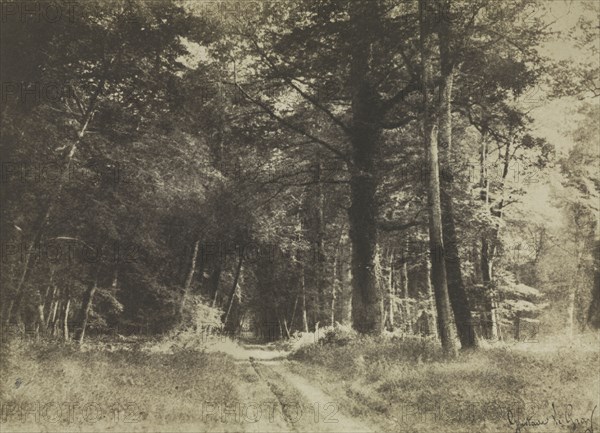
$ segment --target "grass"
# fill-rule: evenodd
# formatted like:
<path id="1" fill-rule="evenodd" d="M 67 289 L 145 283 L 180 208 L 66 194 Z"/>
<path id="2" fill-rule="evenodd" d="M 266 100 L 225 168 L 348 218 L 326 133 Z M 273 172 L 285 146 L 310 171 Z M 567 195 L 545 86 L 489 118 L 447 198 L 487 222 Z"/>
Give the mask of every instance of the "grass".
<path id="1" fill-rule="evenodd" d="M 239 401 L 238 384 L 242 380 L 232 359 L 224 354 L 182 350 L 172 354 L 149 353 L 138 350 L 93 351 L 80 351 L 72 346 L 58 345 L 54 342 L 31 343 L 15 341 L 3 343 L 1 384 L 2 392 L 2 431 L 134 431 L 165 431 L 175 426 L 177 431 L 242 431 L 235 416 L 224 417 L 208 416 L 217 407 L 233 406 Z"/>
<path id="2" fill-rule="evenodd" d="M 591 414 L 600 399 L 600 362 L 597 339 L 560 348 L 552 344 L 542 345 L 509 346 L 463 353 L 455 360 L 446 360 L 437 345 L 431 341 L 415 339 L 398 340 L 362 338 L 343 346 L 327 345 L 313 345 L 301 348 L 292 355 L 291 370 L 319 384 L 351 414 L 369 419 L 383 430 L 393 432 L 490 432 L 589 432 Z M 594 431 L 600 431 L 598 420 L 600 411 L 597 407 L 594 414 Z M 526 425 L 537 420 L 548 423 L 534 427 Z"/>
<path id="3" fill-rule="evenodd" d="M 189 348 L 190 344 L 142 344 L 117 344 L 91 341 L 85 350 L 52 341 L 2 340 L 0 363 L 1 432 L 136 431 L 281 432 L 291 428 L 296 431 L 311 431 L 316 428 L 310 417 L 313 404 L 285 375 L 285 367 L 311 381 L 314 388 L 322 389 L 340 411 L 374 426 L 377 431 L 455 433 L 589 433 L 600 430 L 598 422 L 600 410 L 595 410 L 592 429 L 590 419 L 600 397 L 598 337 L 586 339 L 569 338 L 538 343 L 495 347 L 461 353 L 457 359 L 448 360 L 434 341 L 417 338 L 379 338 L 325 339 L 322 343 L 300 345 L 288 361 L 248 362 L 240 357 L 254 352 L 220 343 L 222 348 L 235 355 Z"/>

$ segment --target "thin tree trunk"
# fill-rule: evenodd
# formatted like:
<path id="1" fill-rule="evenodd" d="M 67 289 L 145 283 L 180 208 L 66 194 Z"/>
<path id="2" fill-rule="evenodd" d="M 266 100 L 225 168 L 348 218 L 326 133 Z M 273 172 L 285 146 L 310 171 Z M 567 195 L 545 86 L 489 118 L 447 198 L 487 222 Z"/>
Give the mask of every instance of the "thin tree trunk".
<path id="1" fill-rule="evenodd" d="M 283 320 L 284 330 L 285 330 L 287 338 L 290 339 L 291 337 L 290 333 L 290 329 L 288 327 L 287 320 L 284 315 Z"/>
<path id="2" fill-rule="evenodd" d="M 573 277 L 572 287 L 569 294 L 568 317 L 567 322 L 567 326 L 568 334 L 572 337 L 575 333 L 575 315 L 577 294 L 579 289 L 579 283 L 582 264 L 582 253 L 581 248 L 578 248 L 577 259 L 577 266 L 574 278 Z"/>
<path id="3" fill-rule="evenodd" d="M 394 253 L 394 249 L 392 248 L 390 253 L 389 264 L 389 278 L 388 282 L 389 304 L 389 320 L 391 331 L 395 330 L 394 329 L 394 304 L 395 300 L 394 279 L 394 261 L 395 257 Z"/>
<path id="4" fill-rule="evenodd" d="M 495 255 L 496 244 L 498 241 L 500 229 L 499 223 L 497 223 L 494 228 L 489 238 L 484 235 L 482 239 L 481 260 L 481 268 L 483 284 L 484 288 L 488 294 L 488 304 L 491 326 L 491 335 L 492 339 L 502 339 L 502 335 L 500 325 L 500 321 L 497 309 L 497 302 L 493 280 L 493 267 Z M 495 209 L 490 208 L 491 214 L 499 219 L 502 218 L 503 213 L 506 178 L 509 172 L 510 158 L 511 160 L 512 131 L 510 134 L 510 141 L 506 143 L 501 181 L 500 193 L 502 197 Z M 485 180 L 482 178 L 481 186 L 485 201 L 489 206 L 489 181 L 487 178 L 487 168 L 483 166 L 487 161 L 487 147 L 485 137 L 484 137 L 482 153 L 482 174 L 486 176 Z"/>
<path id="5" fill-rule="evenodd" d="M 6 323 L 10 323 L 11 318 L 13 311 L 19 311 L 24 293 L 23 288 L 31 267 L 31 256 L 36 244 L 40 241 L 43 232 L 50 219 L 56 203 L 55 202 L 60 196 L 67 182 L 73 160 L 78 147 L 86 134 L 89 124 L 95 112 L 97 99 L 104 87 L 106 79 L 102 78 L 96 89 L 90 99 L 86 113 L 80 123 L 80 128 L 77 135 L 77 139 L 71 144 L 67 158 L 64 175 L 60 177 L 58 184 L 53 191 L 53 195 L 50 199 L 47 207 L 40 221 L 36 224 L 37 228 L 34 236 L 27 249 L 24 266 L 16 288 L 14 303 L 11 299 L 7 312 Z"/>
<path id="6" fill-rule="evenodd" d="M 183 314 L 185 306 L 186 299 L 189 293 L 190 289 L 193 279 L 196 268 L 197 259 L 199 248 L 200 241 L 199 239 L 195 242 L 194 246 L 190 268 L 188 275 L 185 282 L 179 312 L 179 317 L 183 319 Z"/>
<path id="7" fill-rule="evenodd" d="M 600 330 L 600 238 L 597 233 L 600 233 L 600 221 L 598 221 L 596 229 L 596 238 L 594 244 L 593 258 L 594 264 L 594 276 L 592 292 L 592 298 L 587 315 L 587 324 L 593 329 Z"/>
<path id="8" fill-rule="evenodd" d="M 54 306 L 57 289 L 56 285 L 52 284 L 52 291 L 50 295 L 49 293 L 49 299 L 47 298 L 46 302 L 48 306 L 48 312 L 46 316 L 46 320 L 45 325 L 48 330 L 51 321 L 51 317 Z"/>
<path id="9" fill-rule="evenodd" d="M 380 303 L 379 310 L 379 314 L 381 318 L 380 322 L 381 326 L 381 331 L 385 330 L 385 323 L 387 319 L 387 311 L 385 307 L 385 291 L 383 287 L 383 276 L 381 260 L 381 254 L 379 246 L 377 246 L 376 251 L 374 265 L 375 263 L 375 272 L 379 293 Z"/>
<path id="10" fill-rule="evenodd" d="M 51 335 L 53 336 L 57 336 L 59 332 L 60 312 L 61 312 L 63 307 L 64 301 L 60 299 L 57 299 L 53 313 L 53 316 L 51 324 Z"/>
<path id="11" fill-rule="evenodd" d="M 331 302 L 331 326 L 333 327 L 335 324 L 335 316 L 336 300 L 338 291 L 338 287 L 340 287 L 340 272 L 338 268 L 340 267 L 340 259 L 342 242 L 344 238 L 344 233 L 345 227 L 343 226 L 340 231 L 340 234 L 337 241 L 334 254 L 333 273 L 332 299 Z"/>
<path id="12" fill-rule="evenodd" d="M 51 313 L 49 313 L 48 320 L 48 328 L 53 327 L 57 316 L 57 312 L 58 306 L 60 302 L 60 289 L 57 289 L 54 293 L 56 293 L 56 298 L 55 298 L 53 293 L 53 299 L 51 306 Z"/>
<path id="13" fill-rule="evenodd" d="M 296 313 L 299 295 L 297 293 L 295 300 L 291 318 L 290 323 L 290 331 L 292 331 Z"/>
<path id="14" fill-rule="evenodd" d="M 90 311 L 93 302 L 93 298 L 97 289 L 99 268 L 93 282 L 86 291 L 83 296 L 81 309 L 79 314 L 78 327 L 76 331 L 75 340 L 80 346 L 83 342 L 84 338 Z"/>
<path id="15" fill-rule="evenodd" d="M 281 321 L 281 319 L 278 315 L 277 317 L 279 329 L 279 334 L 277 339 L 279 339 L 284 335 L 283 333 L 283 329 Z"/>
<path id="16" fill-rule="evenodd" d="M 315 184 L 315 210 L 314 227 L 315 233 L 314 244 L 315 250 L 313 256 L 313 278 L 314 286 L 313 291 L 316 295 L 315 309 L 314 310 L 318 320 L 322 319 L 321 315 L 324 308 L 321 303 L 325 304 L 324 285 L 325 285 L 324 276 L 324 260 L 325 256 L 324 247 L 325 228 L 324 213 L 324 196 L 322 182 L 322 165 L 320 148 L 316 154 L 316 165 L 312 180 Z"/>
<path id="17" fill-rule="evenodd" d="M 212 295 L 213 300 L 212 307 L 215 308 L 217 303 L 217 298 L 221 273 L 221 264 L 219 259 L 217 259 L 210 277 L 210 287 Z"/>
<path id="18" fill-rule="evenodd" d="M 44 313 L 44 307 L 43 302 L 40 302 L 37 307 L 37 315 L 38 315 L 35 328 L 36 330 L 36 334 L 44 333 L 44 326 L 45 322 Z"/>
<path id="19" fill-rule="evenodd" d="M 345 264 L 343 278 L 344 288 L 349 288 L 345 290 L 345 297 L 344 301 L 345 313 L 344 318 L 346 324 L 352 324 L 352 295 L 353 293 L 351 285 L 352 277 L 352 269 L 351 264 L 348 260 Z M 348 255 L 351 256 L 351 253 Z"/>
<path id="20" fill-rule="evenodd" d="M 223 320 L 223 324 L 226 325 L 234 302 L 235 296 L 237 290 L 238 282 L 243 264 L 244 250 L 244 246 L 240 250 L 240 256 L 238 262 L 234 279 L 230 293 L 229 298 L 227 310 Z"/>
<path id="21" fill-rule="evenodd" d="M 421 46 L 423 77 L 423 96 L 425 108 L 423 126 L 425 149 L 427 157 L 428 179 L 429 237 L 431 262 L 432 268 L 431 275 L 437 310 L 438 330 L 442 346 L 445 352 L 452 356 L 456 353 L 456 346 L 452 330 L 450 302 L 448 292 L 442 224 L 439 173 L 438 149 L 436 125 L 436 112 L 434 76 L 434 65 L 435 59 L 433 30 L 434 18 L 431 14 L 433 4 L 431 0 L 419 0 L 419 12 L 421 31 Z"/>
<path id="22" fill-rule="evenodd" d="M 485 322 L 486 336 L 496 341 L 498 337 L 494 308 L 494 301 L 492 291 L 492 275 L 491 248 L 487 237 L 484 233 L 481 240 L 480 263 L 480 270 L 484 292 L 486 295 L 486 305 L 487 313 L 485 317 Z M 488 157 L 488 145 L 487 138 L 484 131 L 482 136 L 480 162 L 480 197 L 484 202 L 487 209 L 489 206 L 489 200 Z"/>
<path id="23" fill-rule="evenodd" d="M 302 326 L 305 333 L 309 333 L 307 316 L 306 303 L 306 292 L 304 274 L 304 269 L 302 269 L 301 276 L 300 275 L 301 280 L 302 300 Z"/>
<path id="24" fill-rule="evenodd" d="M 403 261 L 401 271 L 401 304 L 403 307 L 403 318 L 402 318 L 406 332 L 412 332 L 412 310 L 409 301 L 409 288 L 408 269 L 408 265 L 407 261 L 409 252 L 408 249 L 409 245 L 409 241 L 408 237 L 406 237 L 403 248 Z M 430 277 L 428 272 L 428 282 Z"/>
<path id="25" fill-rule="evenodd" d="M 44 323 L 44 327 L 47 328 L 48 326 L 49 317 L 51 310 L 52 306 L 52 302 L 56 288 L 54 284 L 54 278 L 55 268 L 52 268 L 50 274 L 48 285 L 43 301 L 44 305 L 44 312 L 48 311 L 45 313 L 46 319 Z"/>
<path id="26" fill-rule="evenodd" d="M 332 293 L 330 313 L 330 321 L 332 328 L 335 324 L 335 302 L 336 298 L 337 280 L 338 255 L 338 250 L 336 249 L 333 266 L 333 274 Z"/>
<path id="27" fill-rule="evenodd" d="M 427 275 L 427 296 L 429 304 L 429 313 L 428 315 L 431 319 L 431 324 L 430 328 L 433 335 L 435 339 L 439 339 L 438 324 L 436 306 L 434 292 L 432 284 L 431 275 L 432 267 L 431 262 L 428 258 L 426 263 Z"/>
<path id="28" fill-rule="evenodd" d="M 65 342 L 69 340 L 69 333 L 68 320 L 70 308 L 70 292 L 68 288 L 65 291 L 65 297 L 66 303 L 63 312 L 63 337 L 65 341 Z"/>

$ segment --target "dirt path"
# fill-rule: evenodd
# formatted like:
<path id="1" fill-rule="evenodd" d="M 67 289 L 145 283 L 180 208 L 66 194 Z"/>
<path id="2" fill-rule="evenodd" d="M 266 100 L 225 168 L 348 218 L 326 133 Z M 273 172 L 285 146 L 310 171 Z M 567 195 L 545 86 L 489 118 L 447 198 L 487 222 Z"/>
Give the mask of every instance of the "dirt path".
<path id="1" fill-rule="evenodd" d="M 292 373 L 285 365 L 286 361 L 280 361 L 270 362 L 268 361 L 263 363 L 280 375 L 290 384 L 297 389 L 310 404 L 309 410 L 312 416 L 312 426 L 316 429 L 313 431 L 326 432 L 371 432 L 376 431 L 367 426 L 364 422 L 350 416 L 342 413 L 337 402 L 323 391 L 312 384 L 302 376 Z"/>
<path id="2" fill-rule="evenodd" d="M 226 352 L 235 358 L 245 378 L 257 377 L 250 380 L 249 386 L 245 385 L 239 394 L 246 396 L 247 402 L 242 403 L 250 407 L 260 406 L 268 409 L 268 414 L 262 408 L 260 420 L 253 422 L 252 413 L 242 419 L 245 431 L 260 432 L 300 432 L 363 433 L 378 431 L 359 420 L 341 411 L 338 403 L 321 389 L 303 377 L 291 372 L 287 366 L 287 352 L 274 350 L 270 346 L 242 344 L 223 348 L 214 348 Z"/>

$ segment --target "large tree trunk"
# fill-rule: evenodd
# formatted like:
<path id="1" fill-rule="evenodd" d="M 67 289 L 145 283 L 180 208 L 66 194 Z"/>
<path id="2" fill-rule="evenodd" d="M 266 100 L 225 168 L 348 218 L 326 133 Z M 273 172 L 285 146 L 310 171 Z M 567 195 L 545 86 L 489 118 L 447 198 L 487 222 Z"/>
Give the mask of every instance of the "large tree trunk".
<path id="1" fill-rule="evenodd" d="M 349 212 L 349 229 L 352 246 L 352 320 L 354 329 L 363 334 L 379 334 L 381 330 L 381 300 L 374 263 L 377 243 L 377 228 L 376 224 L 377 210 L 376 192 L 379 180 L 376 165 L 380 151 L 380 99 L 370 72 L 369 60 L 372 54 L 372 37 L 378 26 L 378 1 L 355 0 L 350 5 L 351 20 L 357 33 L 362 36 L 356 40 L 351 59 L 352 113 L 352 132 L 351 136 L 352 154 L 352 166 L 350 183 L 351 201 Z"/>
<path id="2" fill-rule="evenodd" d="M 442 79 L 440 90 L 440 105 L 438 143 L 442 151 L 441 203 L 443 227 L 443 240 L 446 254 L 445 259 L 448 283 L 448 292 L 455 320 L 458 335 L 463 349 L 476 347 L 476 339 L 473 327 L 472 315 L 463 280 L 458 246 L 452 196 L 453 184 L 452 161 L 452 94 L 454 69 L 449 47 L 451 35 L 450 20 L 441 18 L 438 29 Z M 445 18 L 449 16 L 449 0 L 439 0 L 443 12 L 441 16 Z"/>
<path id="3" fill-rule="evenodd" d="M 437 310 L 439 334 L 443 350 L 452 356 L 457 350 L 452 330 L 450 302 L 448 293 L 442 223 L 439 175 L 438 147 L 436 125 L 436 107 L 434 78 L 435 46 L 433 32 L 434 17 L 430 16 L 432 9 L 431 0 L 419 0 L 419 12 L 421 31 L 421 48 L 423 75 L 423 92 L 425 109 L 423 123 L 425 150 L 427 156 L 428 182 L 429 238 L 431 262 L 432 268 L 431 275 Z"/>

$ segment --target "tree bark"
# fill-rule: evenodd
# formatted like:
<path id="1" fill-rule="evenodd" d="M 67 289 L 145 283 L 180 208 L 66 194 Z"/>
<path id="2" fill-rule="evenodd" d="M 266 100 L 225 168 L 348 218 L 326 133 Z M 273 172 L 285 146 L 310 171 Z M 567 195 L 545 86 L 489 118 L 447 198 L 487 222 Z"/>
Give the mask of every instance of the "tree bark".
<path id="1" fill-rule="evenodd" d="M 427 158 L 428 181 L 429 239 L 432 270 L 431 275 L 437 309 L 438 329 L 442 346 L 445 352 L 450 355 L 454 355 L 457 350 L 452 330 L 450 302 L 448 292 L 442 224 L 439 173 L 438 149 L 436 125 L 436 112 L 434 76 L 434 65 L 435 57 L 434 50 L 433 23 L 434 19 L 431 15 L 432 7 L 431 0 L 419 0 L 419 11 L 421 34 L 421 47 L 423 78 L 423 96 L 425 108 L 423 122 L 424 141 Z"/>
<path id="2" fill-rule="evenodd" d="M 363 334 L 381 334 L 380 294 L 374 264 L 377 242 L 377 209 L 376 192 L 379 180 L 376 165 L 380 152 L 380 123 L 381 102 L 370 72 L 370 58 L 372 54 L 372 38 L 379 25 L 378 19 L 377 1 L 358 0 L 351 2 L 350 8 L 351 20 L 357 33 L 362 36 L 355 41 L 351 58 L 350 77 L 352 92 L 352 117 L 351 138 L 353 167 L 350 180 L 351 204 L 349 211 L 349 229 L 352 246 L 352 320 L 354 329 Z"/>
<path id="3" fill-rule="evenodd" d="M 441 77 L 438 143 L 442 151 L 441 203 L 443 227 L 443 238 L 445 250 L 445 263 L 447 271 L 448 291 L 458 334 L 462 348 L 471 348 L 476 347 L 476 339 L 473 327 L 472 315 L 463 280 L 456 231 L 452 194 L 453 184 L 453 172 L 451 163 L 452 141 L 452 96 L 454 67 L 450 52 L 451 29 L 449 15 L 449 0 L 438 0 L 441 11 L 438 29 L 438 39 L 440 54 Z"/>

